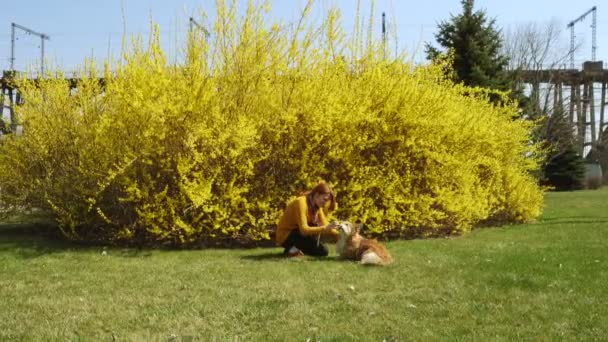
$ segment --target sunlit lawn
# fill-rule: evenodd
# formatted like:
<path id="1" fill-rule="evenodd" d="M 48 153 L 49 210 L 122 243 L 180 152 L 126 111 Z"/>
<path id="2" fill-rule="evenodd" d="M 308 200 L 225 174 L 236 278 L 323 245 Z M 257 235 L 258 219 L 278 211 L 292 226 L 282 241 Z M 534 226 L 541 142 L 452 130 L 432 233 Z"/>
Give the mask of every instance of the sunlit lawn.
<path id="1" fill-rule="evenodd" d="M 545 212 L 537 223 L 477 230 L 467 236 L 448 239 L 397 241 L 387 243 L 397 262 L 386 268 L 366 267 L 336 259 L 333 253 L 326 259 L 287 260 L 278 256 L 280 249 L 200 250 L 172 251 L 121 249 L 74 245 L 31 235 L 26 224 L 4 224 L 0 229 L 0 340 L 82 339 L 89 340 L 296 340 L 478 340 L 608 340 L 608 188 L 600 190 L 547 194 Z"/>

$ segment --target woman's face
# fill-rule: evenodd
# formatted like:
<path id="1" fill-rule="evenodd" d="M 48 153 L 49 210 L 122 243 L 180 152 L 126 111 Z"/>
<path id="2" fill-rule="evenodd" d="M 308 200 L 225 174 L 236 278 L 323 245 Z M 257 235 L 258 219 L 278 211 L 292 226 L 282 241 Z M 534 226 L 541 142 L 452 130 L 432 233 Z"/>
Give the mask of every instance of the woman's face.
<path id="1" fill-rule="evenodd" d="M 327 202 L 330 201 L 331 198 L 331 194 L 329 193 L 315 193 L 313 197 L 314 204 L 319 207 L 324 207 Z"/>

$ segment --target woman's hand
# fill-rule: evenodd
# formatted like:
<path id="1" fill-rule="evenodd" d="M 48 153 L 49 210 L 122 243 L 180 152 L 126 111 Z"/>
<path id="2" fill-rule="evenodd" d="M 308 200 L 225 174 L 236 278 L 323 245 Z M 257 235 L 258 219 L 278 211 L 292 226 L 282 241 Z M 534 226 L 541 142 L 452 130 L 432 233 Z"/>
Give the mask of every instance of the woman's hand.
<path id="1" fill-rule="evenodd" d="M 326 224 L 324 231 L 324 233 L 329 233 L 338 226 L 337 225 L 336 223 L 331 223 L 327 225 Z"/>

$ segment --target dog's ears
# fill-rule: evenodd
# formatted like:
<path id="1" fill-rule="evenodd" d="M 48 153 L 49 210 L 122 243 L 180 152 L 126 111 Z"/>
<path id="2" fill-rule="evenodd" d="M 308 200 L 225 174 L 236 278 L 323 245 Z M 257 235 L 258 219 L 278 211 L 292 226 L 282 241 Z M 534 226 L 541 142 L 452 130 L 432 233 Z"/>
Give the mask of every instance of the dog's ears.
<path id="1" fill-rule="evenodd" d="M 362 224 L 360 223 L 356 223 L 352 225 L 353 227 L 354 234 L 355 233 L 360 233 L 360 232 L 362 228 Z"/>

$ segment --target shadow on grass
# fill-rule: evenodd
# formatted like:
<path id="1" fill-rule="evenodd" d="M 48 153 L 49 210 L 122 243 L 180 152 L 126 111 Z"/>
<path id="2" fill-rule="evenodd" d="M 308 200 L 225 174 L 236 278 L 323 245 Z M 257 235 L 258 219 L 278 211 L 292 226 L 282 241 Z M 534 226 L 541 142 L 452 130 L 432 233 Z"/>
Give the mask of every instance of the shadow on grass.
<path id="1" fill-rule="evenodd" d="M 608 217 L 588 217 L 590 218 L 582 217 L 562 217 L 558 218 L 545 218 L 541 219 L 536 222 L 537 225 L 545 225 L 566 224 L 608 224 Z"/>
<path id="2" fill-rule="evenodd" d="M 263 262 L 266 261 L 295 261 L 318 262 L 328 262 L 343 261 L 336 256 L 318 257 L 310 256 L 306 256 L 291 258 L 284 256 L 280 250 L 274 250 L 276 251 L 241 256 L 240 258 L 244 260 Z"/>
<path id="3" fill-rule="evenodd" d="M 241 259 L 245 260 L 254 261 L 274 261 L 283 260 L 287 258 L 282 254 L 282 251 L 275 251 L 277 250 L 270 252 L 266 252 L 262 254 L 257 254 L 247 255 L 241 256 Z"/>
<path id="4" fill-rule="evenodd" d="M 0 223 L 0 253 L 5 252 L 9 252 L 17 256 L 25 259 L 36 258 L 41 256 L 69 251 L 96 252 L 102 253 L 106 249 L 115 256 L 132 257 L 144 257 L 152 255 L 150 250 L 133 248 L 122 248 L 112 247 L 98 243 L 89 243 L 69 241 L 60 236 L 54 226 L 44 223 Z"/>

